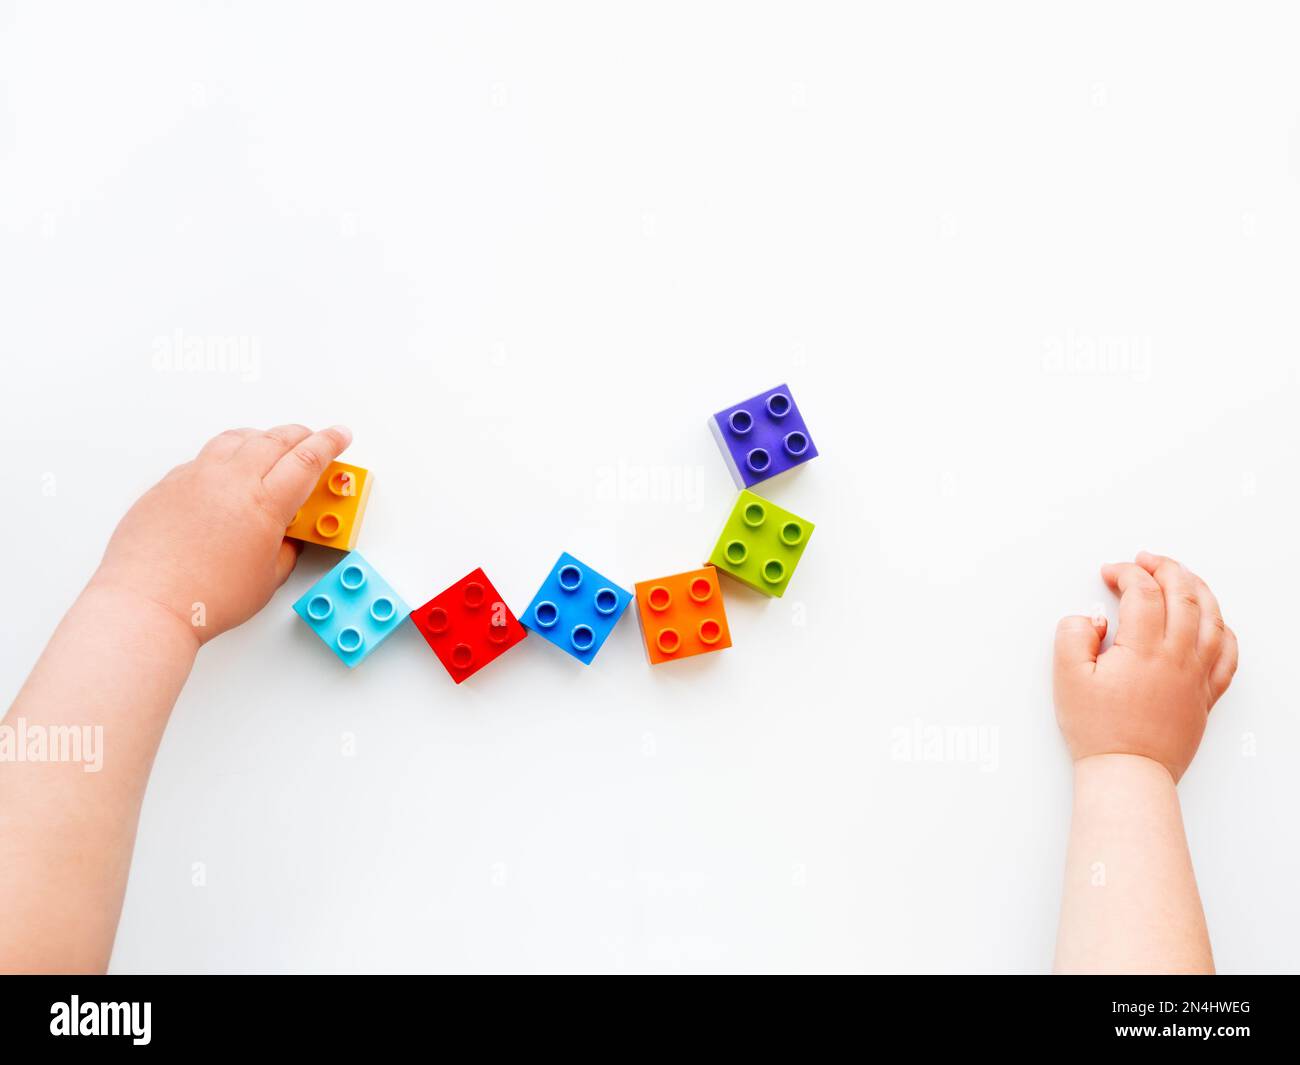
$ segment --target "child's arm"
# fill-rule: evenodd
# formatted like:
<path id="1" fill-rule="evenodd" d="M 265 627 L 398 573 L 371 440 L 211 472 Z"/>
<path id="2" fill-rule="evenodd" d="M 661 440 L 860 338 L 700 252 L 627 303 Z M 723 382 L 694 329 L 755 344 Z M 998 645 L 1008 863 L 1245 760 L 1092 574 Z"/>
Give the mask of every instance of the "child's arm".
<path id="1" fill-rule="evenodd" d="M 57 629 L 4 721 L 15 730 L 22 719 L 27 735 L 62 725 L 102 727 L 102 767 L 93 773 L 76 763 L 5 761 L 0 768 L 0 971 L 103 971 L 108 963 L 123 898 L 139 812 L 150 770 L 168 717 L 202 643 L 246 620 L 263 607 L 295 566 L 299 546 L 282 534 L 328 464 L 349 444 L 350 434 L 340 427 L 316 433 L 296 425 L 268 431 L 234 430 L 212 439 L 193 461 L 175 469 L 135 503 L 114 532 L 98 570 Z"/>
<path id="2" fill-rule="evenodd" d="M 1171 559 L 1141 552 L 1135 562 L 1104 566 L 1101 575 L 1120 596 L 1118 627 L 1113 647 L 1099 654 L 1106 629 L 1105 618 L 1066 617 L 1057 628 L 1054 683 L 1057 718 L 1075 763 L 1075 796 L 1056 958 L 1058 972 L 1213 972 L 1213 959 L 1186 840 L 1175 786 L 1197 751 L 1210 709 L 1228 687 L 1237 666 L 1237 640 L 1223 622 L 1218 603 L 1205 582 Z"/>

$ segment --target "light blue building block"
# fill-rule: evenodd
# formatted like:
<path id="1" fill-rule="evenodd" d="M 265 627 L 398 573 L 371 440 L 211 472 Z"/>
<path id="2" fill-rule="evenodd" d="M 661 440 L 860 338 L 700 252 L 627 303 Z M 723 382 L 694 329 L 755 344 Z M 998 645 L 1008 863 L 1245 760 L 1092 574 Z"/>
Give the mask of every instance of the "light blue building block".
<path id="1" fill-rule="evenodd" d="M 589 665 L 632 600 L 631 593 L 615 584 L 568 553 L 563 553 L 538 592 L 520 618 L 525 627 L 553 643 L 583 663 Z"/>
<path id="2" fill-rule="evenodd" d="M 294 609 L 344 664 L 352 668 L 366 658 L 410 613 L 410 609 L 391 587 L 357 551 L 348 554 L 294 604 Z"/>

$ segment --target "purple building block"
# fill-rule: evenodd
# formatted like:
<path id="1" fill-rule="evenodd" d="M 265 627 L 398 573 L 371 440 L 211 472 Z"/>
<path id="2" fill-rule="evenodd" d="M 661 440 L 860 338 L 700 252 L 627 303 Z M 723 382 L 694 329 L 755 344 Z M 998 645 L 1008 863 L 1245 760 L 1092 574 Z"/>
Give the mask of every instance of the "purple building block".
<path id="1" fill-rule="evenodd" d="M 803 418 L 787 386 L 783 384 L 714 415 L 710 425 L 738 487 L 747 488 L 804 463 L 818 454 Z"/>

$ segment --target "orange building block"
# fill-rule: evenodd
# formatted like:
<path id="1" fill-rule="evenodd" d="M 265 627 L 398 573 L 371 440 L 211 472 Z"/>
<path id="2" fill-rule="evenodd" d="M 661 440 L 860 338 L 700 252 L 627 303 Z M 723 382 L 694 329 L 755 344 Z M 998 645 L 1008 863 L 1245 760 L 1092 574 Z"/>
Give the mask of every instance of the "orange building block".
<path id="1" fill-rule="evenodd" d="M 296 515 L 284 534 L 288 537 L 349 552 L 356 547 L 372 479 L 367 469 L 334 461 L 327 468 L 308 499 Z"/>
<path id="2" fill-rule="evenodd" d="M 716 570 L 712 565 L 697 570 L 637 583 L 635 591 L 639 619 L 651 665 L 720 650 L 731 646 L 731 639 Z"/>

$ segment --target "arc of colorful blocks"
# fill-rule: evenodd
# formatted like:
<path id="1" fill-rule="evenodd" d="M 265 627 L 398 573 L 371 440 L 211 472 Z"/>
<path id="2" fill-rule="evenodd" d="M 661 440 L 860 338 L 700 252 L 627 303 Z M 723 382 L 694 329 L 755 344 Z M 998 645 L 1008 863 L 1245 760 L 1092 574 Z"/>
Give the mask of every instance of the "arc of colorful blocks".
<path id="1" fill-rule="evenodd" d="M 346 551 L 345 556 L 294 604 L 294 610 L 348 668 L 357 666 L 409 617 L 453 680 L 459 685 L 533 632 L 589 666 L 634 599 L 649 663 L 656 665 L 728 648 L 732 645 L 718 573 L 722 572 L 758 592 L 775 598 L 784 595 L 816 525 L 754 493 L 751 487 L 817 457 L 818 452 L 788 386 L 782 385 L 714 414 L 709 424 L 740 493 L 705 566 L 636 584 L 632 593 L 568 553 L 562 553 L 521 617 L 512 613 L 481 567 L 473 571 L 413 611 L 356 548 L 373 478 L 366 468 L 333 462 L 286 531 L 286 536 Z"/>

